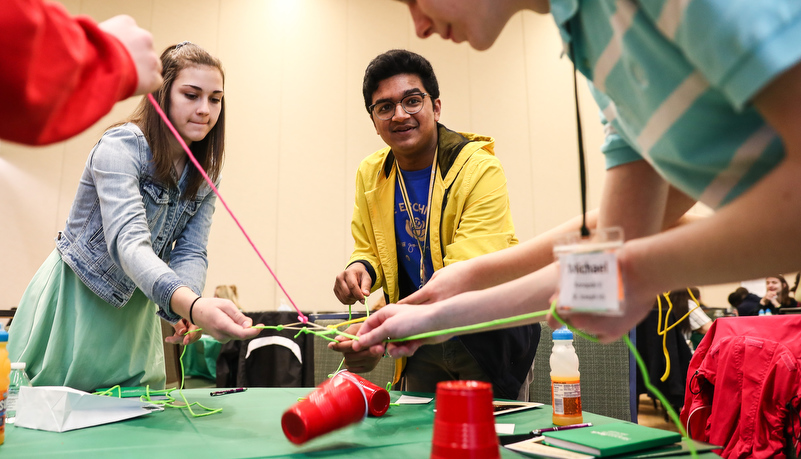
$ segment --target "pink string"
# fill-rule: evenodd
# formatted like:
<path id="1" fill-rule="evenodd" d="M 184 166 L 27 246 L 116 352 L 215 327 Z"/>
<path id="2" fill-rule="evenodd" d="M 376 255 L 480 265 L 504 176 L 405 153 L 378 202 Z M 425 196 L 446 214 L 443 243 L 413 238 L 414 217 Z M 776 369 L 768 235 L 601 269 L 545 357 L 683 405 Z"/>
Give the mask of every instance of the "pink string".
<path id="1" fill-rule="evenodd" d="M 152 94 L 148 94 L 147 97 L 167 126 L 181 145 L 191 161 L 196 167 L 218 198 L 248 241 L 258 256 L 270 273 L 284 294 L 299 314 L 298 319 L 303 324 L 308 323 L 308 318 L 301 312 L 284 287 L 253 241 L 239 221 L 201 165 L 194 156 L 182 138 L 156 101 Z"/>

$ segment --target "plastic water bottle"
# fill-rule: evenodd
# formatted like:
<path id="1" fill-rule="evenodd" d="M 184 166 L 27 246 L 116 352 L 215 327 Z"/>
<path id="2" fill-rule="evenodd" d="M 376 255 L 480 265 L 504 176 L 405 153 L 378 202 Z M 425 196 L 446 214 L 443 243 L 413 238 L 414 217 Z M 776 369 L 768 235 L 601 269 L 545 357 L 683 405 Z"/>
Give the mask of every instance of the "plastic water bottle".
<path id="1" fill-rule="evenodd" d="M 6 347 L 8 340 L 8 334 L 0 324 L 0 445 L 4 443 L 6 413 L 5 412 L 6 400 L 9 384 L 10 364 Z"/>
<path id="2" fill-rule="evenodd" d="M 552 389 L 553 424 L 560 426 L 582 423 L 583 419 L 581 404 L 580 377 L 578 357 L 573 346 L 573 335 L 571 331 L 564 327 L 552 332 L 553 346 L 550 361 Z"/>
<path id="3" fill-rule="evenodd" d="M 758 313 L 758 316 L 763 316 L 765 315 L 765 311 L 764 309 L 760 309 Z"/>
<path id="4" fill-rule="evenodd" d="M 6 405 L 6 422 L 11 423 L 15 422 L 17 401 L 19 396 L 20 387 L 28 387 L 32 385 L 30 380 L 25 372 L 26 363 L 22 362 L 10 363 L 11 372 L 10 372 L 8 393 Z"/>
<path id="5" fill-rule="evenodd" d="M 771 309 L 769 309 L 769 308 L 765 310 L 765 314 L 763 315 L 767 316 L 771 316 L 773 315 Z"/>

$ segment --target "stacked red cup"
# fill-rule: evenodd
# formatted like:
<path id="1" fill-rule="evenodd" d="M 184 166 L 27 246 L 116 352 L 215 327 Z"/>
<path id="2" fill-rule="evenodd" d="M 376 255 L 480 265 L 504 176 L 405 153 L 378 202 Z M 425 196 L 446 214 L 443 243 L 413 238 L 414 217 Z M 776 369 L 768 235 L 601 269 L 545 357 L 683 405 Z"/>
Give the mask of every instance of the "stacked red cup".
<path id="1" fill-rule="evenodd" d="M 433 432 L 431 459 L 480 459 L 489 459 L 500 458 L 499 445 L 495 429 L 492 403 L 493 397 L 491 383 L 476 381 L 444 381 L 437 384 L 436 401 L 436 411 Z"/>
<path id="2" fill-rule="evenodd" d="M 321 384 L 305 399 L 295 404 L 283 414 L 281 423 L 285 435 L 292 443 L 301 444 L 311 439 L 359 421 L 365 418 L 368 412 L 367 398 L 363 387 L 352 379 L 341 374 L 337 374 Z"/>

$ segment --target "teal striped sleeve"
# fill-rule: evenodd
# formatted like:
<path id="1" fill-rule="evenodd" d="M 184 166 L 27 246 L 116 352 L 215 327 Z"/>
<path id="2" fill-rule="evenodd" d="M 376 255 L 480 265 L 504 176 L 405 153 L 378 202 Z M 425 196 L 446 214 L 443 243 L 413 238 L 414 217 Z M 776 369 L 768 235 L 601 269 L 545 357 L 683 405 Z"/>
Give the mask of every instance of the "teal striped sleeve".
<path id="1" fill-rule="evenodd" d="M 722 92 L 735 109 L 740 110 L 768 83 L 801 59 L 801 0 L 770 0 L 748 1 L 716 0 L 693 0 L 683 11 L 679 8 L 669 8 L 671 1 L 666 2 L 661 15 L 673 14 L 681 16 L 675 19 L 678 23 L 673 40 L 688 59 L 704 76 L 710 83 Z M 660 16 L 663 23 L 671 22 Z"/>
<path id="2" fill-rule="evenodd" d="M 605 157 L 605 163 L 607 170 L 617 166 L 643 159 L 639 153 L 631 147 L 627 141 L 618 133 L 612 124 L 607 121 L 601 110 L 599 115 L 604 126 L 605 138 L 603 143 L 601 149 Z"/>

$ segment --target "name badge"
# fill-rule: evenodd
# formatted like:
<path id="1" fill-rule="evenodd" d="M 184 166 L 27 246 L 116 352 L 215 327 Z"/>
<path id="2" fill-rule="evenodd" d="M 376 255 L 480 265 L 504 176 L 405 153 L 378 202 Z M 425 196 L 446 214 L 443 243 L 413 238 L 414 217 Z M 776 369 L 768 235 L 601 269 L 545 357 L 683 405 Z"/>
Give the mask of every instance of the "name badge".
<path id="1" fill-rule="evenodd" d="M 617 253 L 623 243 L 623 233 L 621 228 L 607 228 L 592 233 L 589 238 L 581 238 L 580 233 L 569 233 L 557 239 L 553 250 L 560 264 L 560 288 L 558 309 L 607 314 L 620 314 L 623 291 L 618 268 Z"/>

